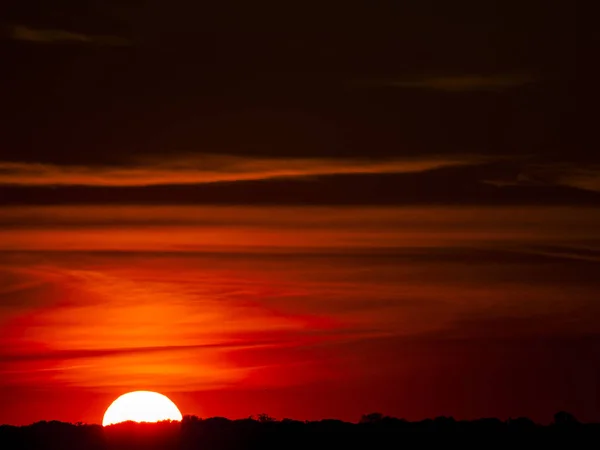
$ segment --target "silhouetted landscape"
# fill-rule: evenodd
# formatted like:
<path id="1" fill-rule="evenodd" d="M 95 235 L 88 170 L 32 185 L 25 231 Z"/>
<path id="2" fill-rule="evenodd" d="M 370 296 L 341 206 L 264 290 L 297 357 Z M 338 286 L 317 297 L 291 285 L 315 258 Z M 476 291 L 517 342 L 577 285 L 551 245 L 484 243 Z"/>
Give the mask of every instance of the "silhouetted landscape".
<path id="1" fill-rule="evenodd" d="M 419 442 L 467 443 L 471 444 L 525 442 L 523 438 L 534 438 L 537 444 L 568 438 L 570 444 L 600 442 L 600 423 L 581 423 L 572 415 L 566 412 L 558 412 L 550 424 L 541 425 L 525 417 L 512 418 L 504 421 L 494 418 L 483 418 L 476 420 L 456 420 L 451 417 L 440 417 L 413 422 L 376 413 L 364 415 L 358 423 L 354 423 L 331 419 L 315 421 L 301 421 L 290 419 L 276 420 L 264 414 L 245 419 L 231 420 L 220 417 L 202 419 L 195 416 L 184 416 L 183 422 L 170 422 L 146 423 L 126 422 L 106 427 L 94 424 L 74 424 L 55 421 L 44 421 L 25 426 L 0 426 L 0 445 L 2 449 L 94 450 L 111 449 L 202 449 L 208 450 L 278 448 L 325 445 L 329 448 L 401 448 Z"/>

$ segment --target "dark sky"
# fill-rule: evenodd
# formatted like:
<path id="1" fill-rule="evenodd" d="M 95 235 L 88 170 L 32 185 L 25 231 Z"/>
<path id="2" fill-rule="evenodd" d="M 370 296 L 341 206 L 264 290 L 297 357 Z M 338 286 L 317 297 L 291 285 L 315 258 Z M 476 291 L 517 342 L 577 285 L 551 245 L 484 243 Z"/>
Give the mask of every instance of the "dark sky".
<path id="1" fill-rule="evenodd" d="M 103 409 L 122 391 L 149 388 L 168 393 L 185 412 L 233 417 L 262 412 L 300 418 L 338 417 L 353 420 L 372 410 L 412 418 L 445 414 L 460 417 L 527 415 L 543 421 L 562 408 L 586 419 L 599 419 L 599 290 L 597 275 L 600 250 L 600 160 L 585 121 L 577 115 L 575 87 L 588 82 L 577 75 L 578 35 L 574 2 L 508 1 L 246 2 L 39 0 L 4 0 L 0 6 L 0 290 L 0 330 L 5 341 L 0 348 L 0 389 L 12 407 L 0 413 L 0 422 L 21 423 L 54 418 L 100 422 Z M 77 407 L 56 406 L 56 396 L 73 394 L 83 398 Z"/>
<path id="2" fill-rule="evenodd" d="M 357 173 L 338 177 L 330 167 L 321 174 L 318 196 L 304 183 L 290 182 L 294 195 L 278 199 L 279 181 L 252 183 L 244 188 L 249 202 L 329 202 L 340 202 L 338 191 L 365 182 L 369 186 L 356 202 L 523 202 L 528 203 L 598 201 L 595 195 L 574 190 L 600 191 L 597 153 L 587 144 L 575 113 L 576 31 L 575 6 L 567 2 L 485 2 L 473 1 L 363 2 L 273 3 L 223 2 L 210 6 L 192 2 L 99 2 L 83 1 L 35 2 L 29 1 L 3 1 L 2 78 L 2 161 L 26 164 L 2 168 L 4 182 L 25 185 L 35 163 L 86 168 L 182 164 L 191 168 L 189 159 L 200 154 L 240 156 L 239 165 L 252 164 L 256 158 L 274 158 L 284 167 L 288 158 L 311 158 L 317 166 L 323 158 L 386 160 L 439 158 L 440 166 L 419 171 L 418 175 L 402 175 L 400 169 L 379 168 L 386 176 Z M 87 198 L 87 190 L 69 189 L 53 194 L 24 192 L 7 188 L 3 201 L 63 201 Z M 90 194 L 91 201 L 168 201 L 170 195 L 105 189 Z M 177 195 L 178 200 L 236 202 L 235 186 L 205 194 L 200 186 Z M 211 160 L 211 171 L 238 171 L 231 161 Z M 98 184 L 65 176 L 61 184 Z M 459 157 L 466 163 L 444 171 L 447 162 Z M 180 184 L 176 176 L 162 183 Z M 401 195 L 413 183 L 410 195 Z M 489 187 L 510 185 L 501 191 Z"/>

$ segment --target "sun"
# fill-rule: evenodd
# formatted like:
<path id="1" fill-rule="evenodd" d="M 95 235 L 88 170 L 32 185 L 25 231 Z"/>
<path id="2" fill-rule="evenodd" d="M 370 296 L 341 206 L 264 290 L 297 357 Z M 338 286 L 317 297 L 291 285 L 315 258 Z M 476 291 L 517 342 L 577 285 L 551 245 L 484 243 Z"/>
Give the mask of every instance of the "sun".
<path id="1" fill-rule="evenodd" d="M 124 394 L 119 397 L 109 406 L 104 415 L 102 425 L 105 426 L 127 421 L 142 422 L 156 422 L 165 420 L 182 421 L 182 414 L 174 403 L 167 397 L 157 392 L 145 391 L 135 391 Z"/>

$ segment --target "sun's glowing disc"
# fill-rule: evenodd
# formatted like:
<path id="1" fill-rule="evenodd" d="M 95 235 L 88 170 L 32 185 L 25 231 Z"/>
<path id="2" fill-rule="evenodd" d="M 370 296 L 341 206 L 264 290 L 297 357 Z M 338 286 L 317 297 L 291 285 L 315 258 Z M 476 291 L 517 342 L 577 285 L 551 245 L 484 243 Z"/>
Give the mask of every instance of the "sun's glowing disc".
<path id="1" fill-rule="evenodd" d="M 182 421 L 182 415 L 176 405 L 167 397 L 157 392 L 145 391 L 133 391 L 120 396 L 109 406 L 104 415 L 102 425 L 105 426 L 127 421 L 142 422 L 156 422 L 165 420 Z"/>

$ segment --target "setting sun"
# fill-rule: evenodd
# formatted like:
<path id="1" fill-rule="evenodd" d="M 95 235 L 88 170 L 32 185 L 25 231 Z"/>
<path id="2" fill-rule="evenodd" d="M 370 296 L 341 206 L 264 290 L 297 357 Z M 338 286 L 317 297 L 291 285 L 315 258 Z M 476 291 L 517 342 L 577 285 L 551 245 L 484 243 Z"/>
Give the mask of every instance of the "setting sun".
<path id="1" fill-rule="evenodd" d="M 165 420 L 181 421 L 182 415 L 176 405 L 167 397 L 159 393 L 147 391 L 133 391 L 125 394 L 117 398 L 109 407 L 105 412 L 102 425 L 105 426 L 127 421 L 142 422 L 157 422 Z"/>

